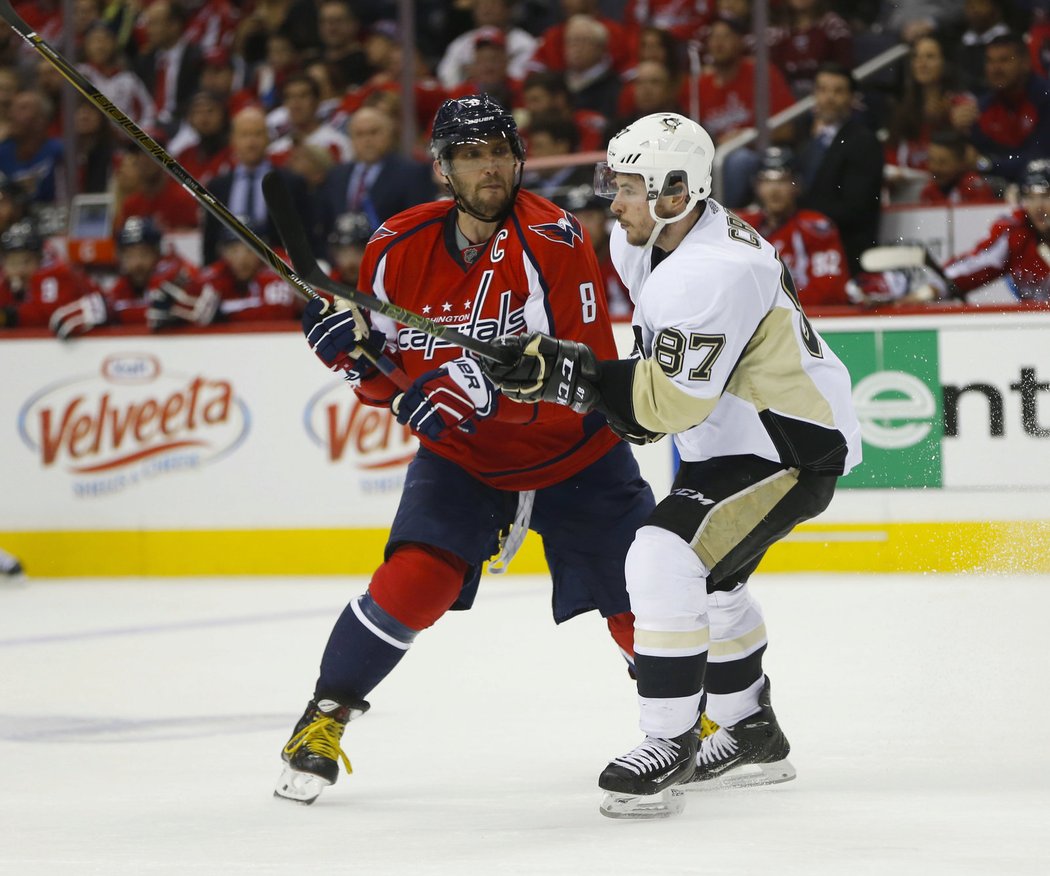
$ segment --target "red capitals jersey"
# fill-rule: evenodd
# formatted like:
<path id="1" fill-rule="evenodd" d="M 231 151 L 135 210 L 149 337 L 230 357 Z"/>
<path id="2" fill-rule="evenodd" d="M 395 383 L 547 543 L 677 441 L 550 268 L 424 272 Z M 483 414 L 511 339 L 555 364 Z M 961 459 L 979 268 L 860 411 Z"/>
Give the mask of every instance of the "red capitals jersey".
<path id="1" fill-rule="evenodd" d="M 149 291 L 159 288 L 162 283 L 171 283 L 186 290 L 198 274 L 198 269 L 187 261 L 173 254 L 161 258 L 157 263 L 144 288 L 136 289 L 127 276 L 120 276 L 106 293 L 107 302 L 114 321 L 120 324 L 145 324 Z"/>
<path id="2" fill-rule="evenodd" d="M 73 302 L 84 296 L 99 291 L 94 283 L 84 274 L 64 262 L 52 262 L 38 269 L 29 279 L 25 289 L 17 291 L 12 289 L 6 277 L 0 278 L 0 309 L 12 307 L 17 311 L 16 324 L 22 327 L 47 327 L 52 314 L 60 307 Z"/>
<path id="3" fill-rule="evenodd" d="M 289 285 L 279 276 L 268 268 L 261 267 L 247 282 L 242 283 L 235 278 L 226 262 L 221 259 L 207 266 L 187 289 L 189 294 L 197 298 L 206 287 L 211 287 L 221 298 L 217 321 L 238 322 L 290 319 L 298 318 L 301 310 L 301 300 Z"/>
<path id="4" fill-rule="evenodd" d="M 386 221 L 369 240 L 360 274 L 360 289 L 486 342 L 504 335 L 535 331 L 587 343 L 601 360 L 617 358 L 596 258 L 588 236 L 576 218 L 545 199 L 524 190 L 519 192 L 514 210 L 488 242 L 460 253 L 456 239 L 456 207 L 448 200 L 416 206 Z M 420 439 L 429 450 L 457 464 L 483 482 L 507 490 L 537 489 L 562 481 L 603 456 L 618 440 L 595 411 L 583 418 L 556 404 L 524 405 L 501 397 L 495 415 L 478 422 L 474 435 L 451 429 L 441 442 Z M 465 353 L 457 347 L 373 312 L 373 324 L 384 332 L 411 380 Z"/>
<path id="5" fill-rule="evenodd" d="M 781 259 L 788 268 L 796 285 L 800 301 L 804 307 L 850 304 L 846 291 L 846 283 L 850 277 L 841 239 L 835 224 L 824 214 L 811 210 L 799 210 L 778 228 L 771 228 L 760 210 L 739 211 L 740 218 L 751 225 L 775 247 Z"/>
<path id="6" fill-rule="evenodd" d="M 953 259 L 945 266 L 945 273 L 962 292 L 968 292 L 1004 276 L 1009 276 L 1013 293 L 1023 301 L 1050 301 L 1050 244 L 1041 237 L 1032 225 L 1023 209 L 1016 209 L 994 223 L 988 235 L 969 252 Z"/>

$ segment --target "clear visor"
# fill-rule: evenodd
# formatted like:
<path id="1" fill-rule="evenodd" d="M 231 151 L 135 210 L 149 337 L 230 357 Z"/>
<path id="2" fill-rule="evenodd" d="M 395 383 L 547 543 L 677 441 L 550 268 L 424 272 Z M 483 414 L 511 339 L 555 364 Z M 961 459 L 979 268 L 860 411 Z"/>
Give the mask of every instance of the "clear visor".
<path id="1" fill-rule="evenodd" d="M 468 173 L 480 171 L 491 166 L 504 167 L 513 165 L 517 160 L 511 141 L 502 135 L 495 135 L 487 137 L 458 139 L 450 148 L 443 161 L 445 172 Z"/>
<path id="2" fill-rule="evenodd" d="M 623 200 L 644 202 L 664 196 L 682 193 L 686 175 L 680 171 L 671 171 L 666 176 L 661 190 L 657 192 L 648 188 L 644 178 L 641 174 L 618 172 L 611 168 L 607 162 L 600 162 L 595 166 L 594 191 L 596 196 L 611 200 L 619 196 Z"/>
<path id="3" fill-rule="evenodd" d="M 656 198 L 656 193 L 649 191 L 642 175 L 615 171 L 605 162 L 596 164 L 594 183 L 594 188 L 596 196 L 612 200 L 619 196 L 621 201 L 645 202 Z"/>

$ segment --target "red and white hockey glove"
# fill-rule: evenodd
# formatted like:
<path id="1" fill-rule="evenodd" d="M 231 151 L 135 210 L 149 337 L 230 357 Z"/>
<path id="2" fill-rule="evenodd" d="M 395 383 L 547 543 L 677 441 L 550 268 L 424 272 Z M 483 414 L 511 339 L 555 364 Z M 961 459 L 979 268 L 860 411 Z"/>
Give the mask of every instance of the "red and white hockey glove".
<path id="1" fill-rule="evenodd" d="M 107 310 L 104 297 L 99 293 L 91 293 L 55 310 L 50 318 L 49 329 L 61 339 L 66 339 L 75 334 L 86 332 L 107 322 Z"/>
<path id="2" fill-rule="evenodd" d="M 382 354 L 385 343 L 385 334 L 372 328 L 360 310 L 342 299 L 338 299 L 333 303 L 321 298 L 315 298 L 308 303 L 302 316 L 301 325 L 309 346 L 329 369 L 342 375 L 348 381 L 355 383 L 374 374 L 376 367 L 364 351 L 376 359 Z"/>
<path id="3" fill-rule="evenodd" d="M 171 282 L 161 282 L 157 288 L 148 291 L 147 324 L 151 330 L 156 330 L 170 324 L 186 322 L 198 325 L 209 325 L 215 320 L 221 301 L 220 295 L 210 284 L 206 284 L 197 297 L 189 294 L 186 290 Z"/>
<path id="4" fill-rule="evenodd" d="M 453 426 L 468 434 L 475 431 L 474 421 L 489 417 L 495 412 L 497 405 L 497 393 L 492 383 L 486 378 L 477 362 L 469 357 L 460 357 L 420 376 L 406 392 L 393 400 L 392 409 L 399 423 L 408 425 L 416 432 L 434 441 L 441 440 Z"/>

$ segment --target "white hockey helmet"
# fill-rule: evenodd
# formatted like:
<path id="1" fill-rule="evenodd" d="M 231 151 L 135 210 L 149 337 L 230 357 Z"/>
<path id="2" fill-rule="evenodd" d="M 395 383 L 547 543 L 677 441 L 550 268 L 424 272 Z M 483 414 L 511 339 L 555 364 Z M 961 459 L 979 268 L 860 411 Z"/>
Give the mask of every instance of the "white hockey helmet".
<path id="1" fill-rule="evenodd" d="M 645 183 L 650 213 L 656 225 L 647 247 L 652 245 L 664 225 L 684 218 L 695 203 L 710 195 L 715 147 L 709 134 L 695 121 L 676 113 L 654 113 L 637 120 L 616 134 L 609 142 L 606 161 L 596 165 L 594 189 L 598 196 L 614 199 L 618 190 L 615 177 L 617 173 L 640 175 Z M 659 217 L 655 211 L 655 202 L 661 195 L 678 193 L 683 184 L 690 196 L 685 209 L 673 218 Z"/>

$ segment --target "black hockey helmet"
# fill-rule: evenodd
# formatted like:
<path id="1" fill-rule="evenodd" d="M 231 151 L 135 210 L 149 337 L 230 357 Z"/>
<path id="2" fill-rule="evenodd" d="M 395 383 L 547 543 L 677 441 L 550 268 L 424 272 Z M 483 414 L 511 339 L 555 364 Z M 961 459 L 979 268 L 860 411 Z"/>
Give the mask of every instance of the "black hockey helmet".
<path id="1" fill-rule="evenodd" d="M 791 149 L 784 147 L 769 147 L 761 154 L 759 166 L 756 171 L 756 178 L 776 179 L 789 178 L 795 174 L 795 158 Z"/>
<path id="2" fill-rule="evenodd" d="M 350 246 L 357 245 L 364 246 L 370 238 L 373 230 L 370 221 L 365 214 L 357 212 L 349 212 L 340 215 L 336 218 L 333 229 L 328 236 L 327 241 L 329 246 Z"/>
<path id="3" fill-rule="evenodd" d="M 7 252 L 27 251 L 39 254 L 43 252 L 43 240 L 32 222 L 28 220 L 22 220 L 11 225 L 0 237 L 0 250 Z"/>
<path id="4" fill-rule="evenodd" d="M 1020 187 L 1023 194 L 1045 194 L 1050 193 L 1050 159 L 1038 159 L 1027 163 Z"/>
<path id="5" fill-rule="evenodd" d="M 466 97 L 446 100 L 439 109 L 435 117 L 430 147 L 433 157 L 442 162 L 446 161 L 450 149 L 455 146 L 473 143 L 482 143 L 494 137 L 502 137 L 508 140 L 514 155 L 521 161 L 525 161 L 525 148 L 513 116 L 488 94 L 482 93 Z"/>
<path id="6" fill-rule="evenodd" d="M 143 216 L 132 216 L 127 219 L 117 234 L 116 241 L 118 248 L 139 244 L 145 244 L 159 249 L 161 245 L 162 233 L 151 218 Z"/>

